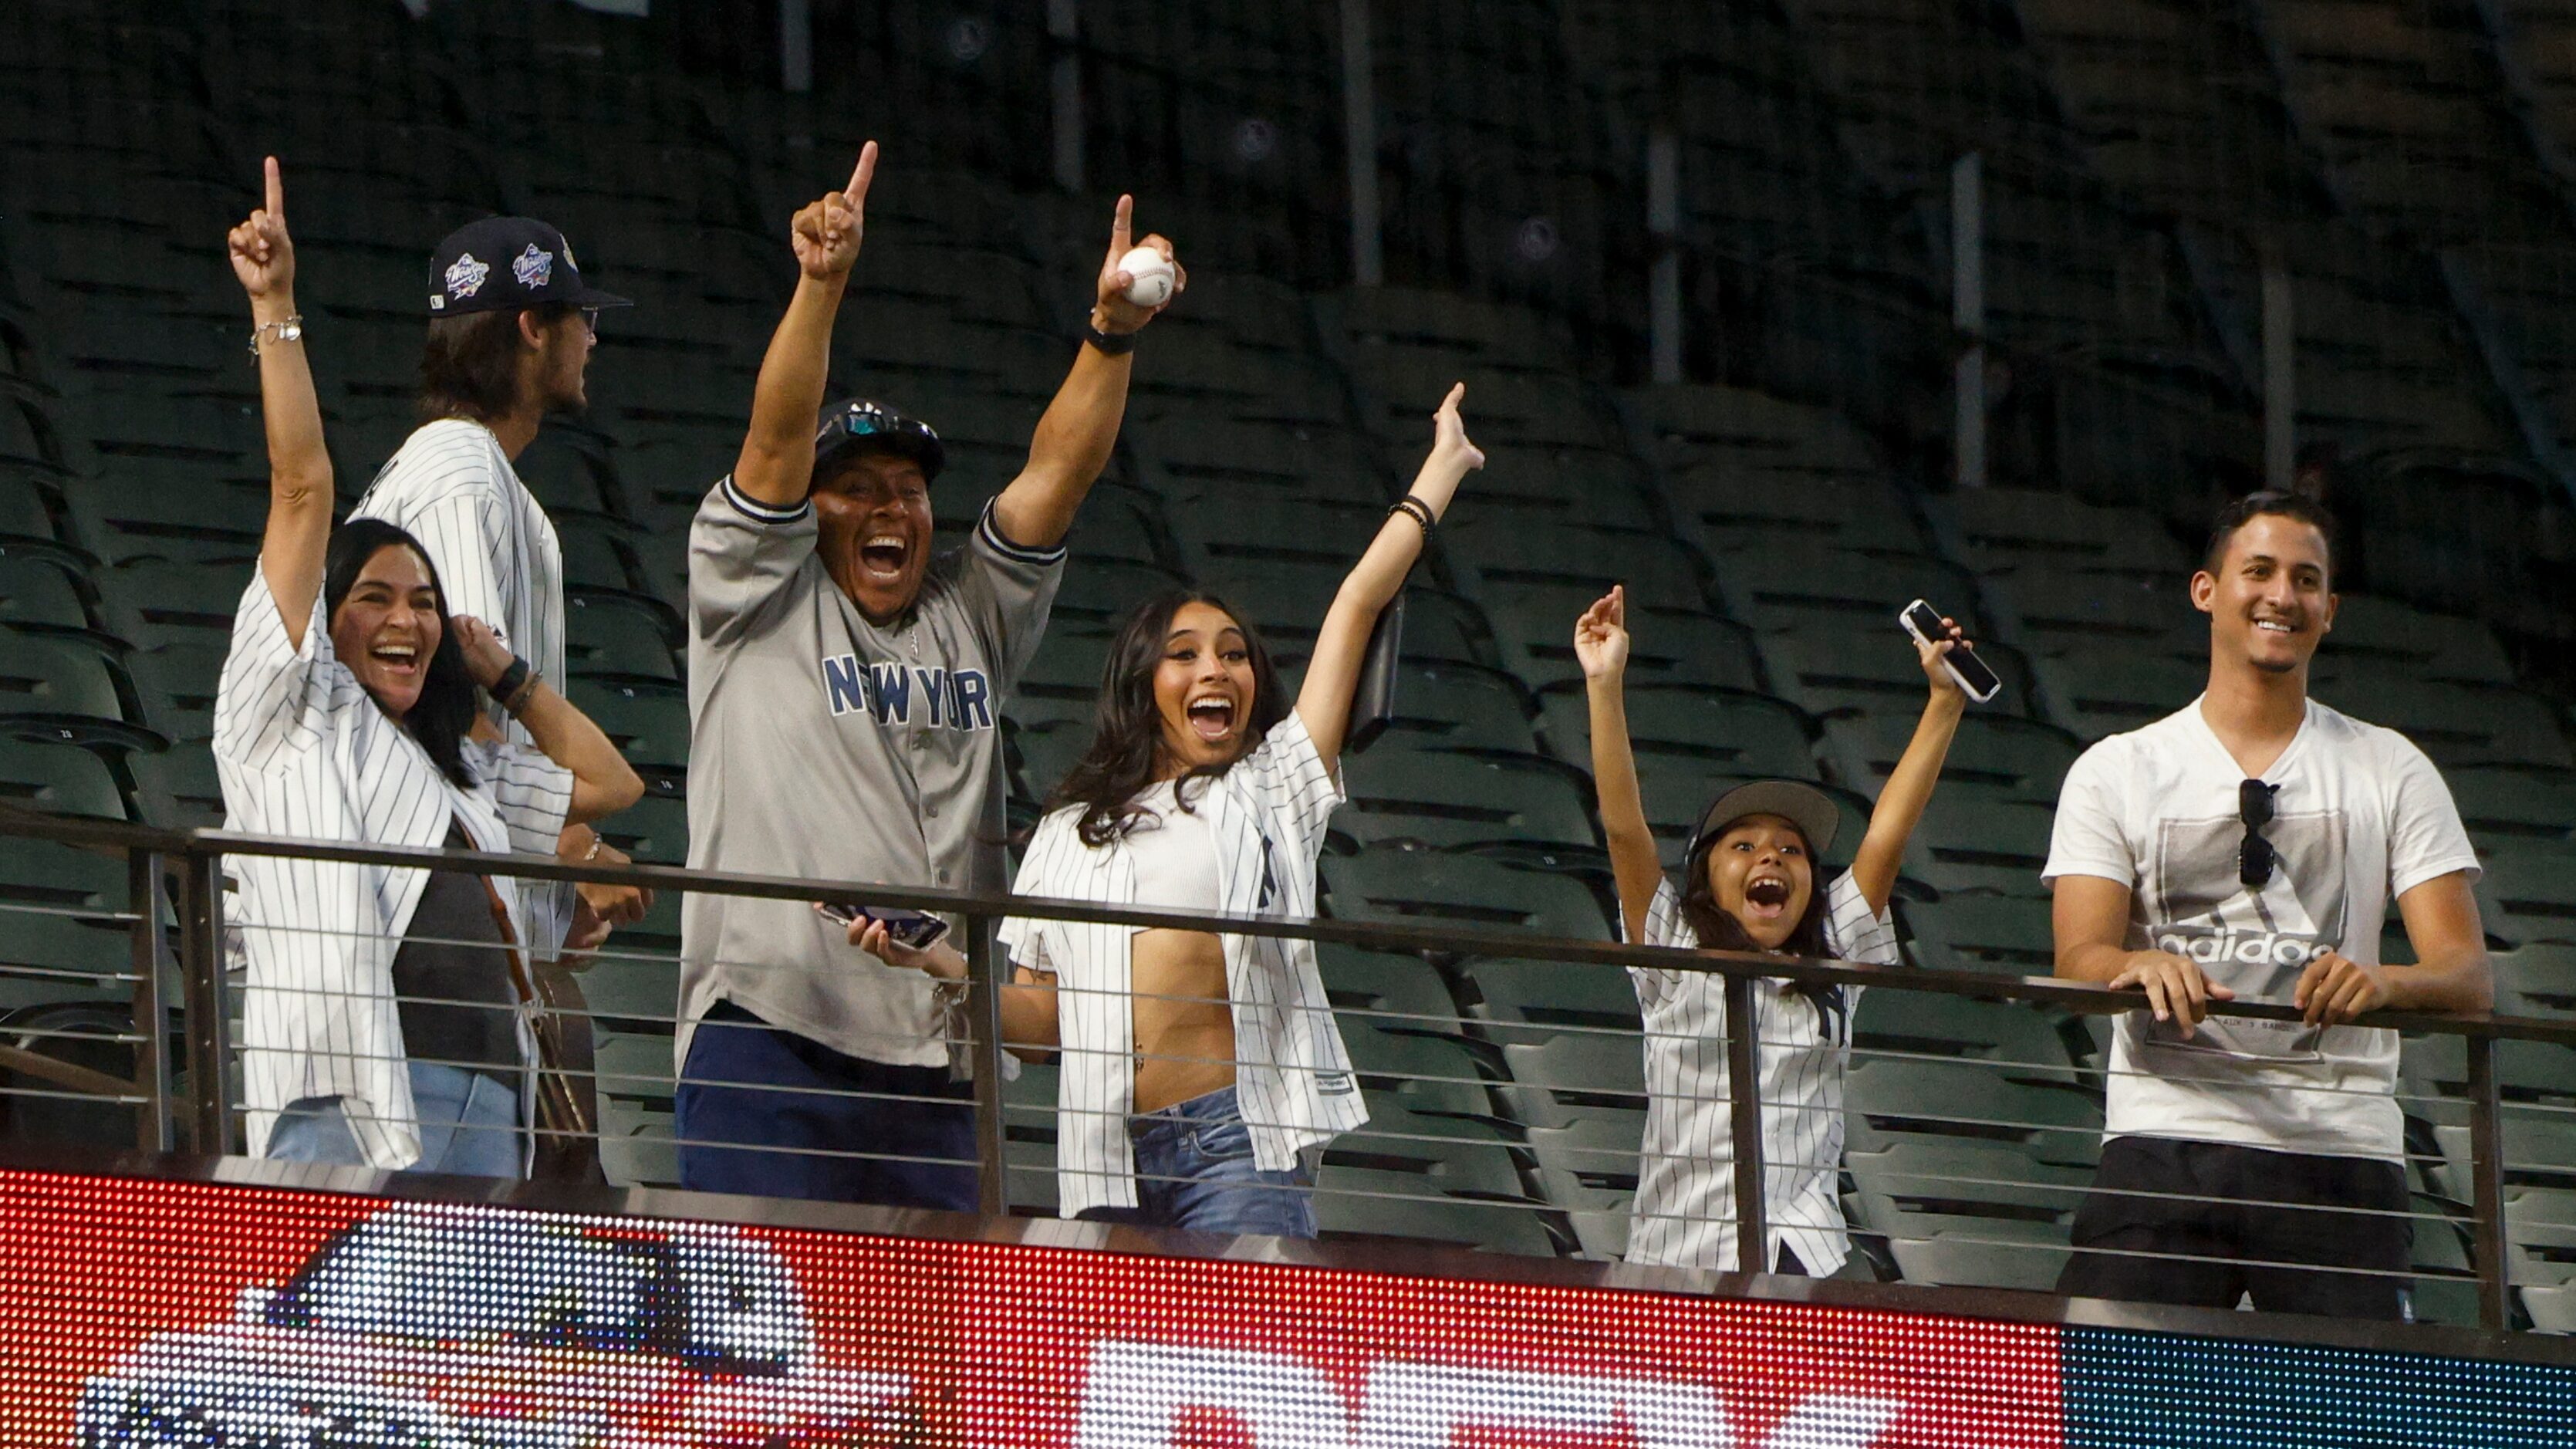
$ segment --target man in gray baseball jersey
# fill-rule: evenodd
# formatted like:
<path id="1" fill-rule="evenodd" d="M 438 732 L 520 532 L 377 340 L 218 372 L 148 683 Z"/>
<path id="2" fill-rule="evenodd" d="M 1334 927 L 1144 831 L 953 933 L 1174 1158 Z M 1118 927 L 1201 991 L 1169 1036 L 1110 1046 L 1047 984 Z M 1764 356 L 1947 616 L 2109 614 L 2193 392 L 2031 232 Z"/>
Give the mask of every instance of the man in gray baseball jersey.
<path id="1" fill-rule="evenodd" d="M 692 527 L 690 573 L 690 866 L 714 870 L 971 889 L 1006 888 L 1000 702 L 1036 650 L 1064 562 L 1063 536 L 1112 449 L 1124 408 L 1135 336 L 1158 310 L 1126 301 L 1130 200 L 1121 197 L 1086 339 L 1065 382 L 1038 425 L 1025 468 L 990 505 L 964 547 L 933 555 L 928 488 L 945 460 L 936 432 L 876 403 L 854 400 L 822 410 L 831 328 L 859 247 L 877 147 L 869 143 L 847 188 L 799 211 L 790 228 L 801 277 L 761 368 L 748 435 L 734 472 L 711 491 Z M 926 976 L 881 965 L 805 904 L 692 894 L 684 904 L 676 1111 L 682 1182 L 691 1189 L 969 1210 L 977 1201 L 971 1088 L 952 1080 L 942 1011 Z"/>

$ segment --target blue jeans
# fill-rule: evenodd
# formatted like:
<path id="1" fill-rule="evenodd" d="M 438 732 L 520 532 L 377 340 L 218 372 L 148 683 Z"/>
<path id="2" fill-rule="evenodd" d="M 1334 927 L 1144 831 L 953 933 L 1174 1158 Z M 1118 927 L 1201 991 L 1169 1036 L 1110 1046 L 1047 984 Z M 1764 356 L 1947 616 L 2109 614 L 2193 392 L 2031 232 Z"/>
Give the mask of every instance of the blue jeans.
<path id="1" fill-rule="evenodd" d="M 697 1026 L 674 1100 L 681 1184 L 688 1190 L 972 1212 L 980 1206 L 972 1085 L 951 1082 L 946 1068 L 888 1065 L 850 1056 L 774 1026 L 729 1001 L 719 1001 Z"/>
<path id="2" fill-rule="evenodd" d="M 1316 1236 L 1311 1179 L 1303 1166 L 1286 1171 L 1265 1171 L 1257 1167 L 1248 1128 L 1241 1118 L 1236 1089 L 1227 1087 L 1130 1120 L 1129 1132 L 1138 1178 L 1139 1208 L 1096 1207 L 1080 1213 L 1080 1219 L 1236 1235 L 1251 1234 L 1311 1239 Z"/>
<path id="3" fill-rule="evenodd" d="M 422 1155 L 407 1171 L 521 1179 L 524 1175 L 524 1134 L 517 1088 L 482 1072 L 447 1065 L 413 1062 L 407 1066 L 417 1115 Z M 341 1097 L 304 1098 L 287 1106 L 272 1131 L 265 1156 L 270 1160 L 360 1166 L 367 1164 L 344 1111 Z"/>

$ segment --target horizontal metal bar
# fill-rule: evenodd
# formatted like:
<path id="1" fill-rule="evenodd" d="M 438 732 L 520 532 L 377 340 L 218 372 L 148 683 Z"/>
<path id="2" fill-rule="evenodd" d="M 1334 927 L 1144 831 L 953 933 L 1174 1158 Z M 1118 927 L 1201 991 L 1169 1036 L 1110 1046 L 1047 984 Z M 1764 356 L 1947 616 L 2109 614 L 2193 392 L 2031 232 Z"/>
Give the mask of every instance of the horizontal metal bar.
<path id="1" fill-rule="evenodd" d="M 47 1080 L 95 1096 L 130 1098 L 138 1091 L 134 1082 L 16 1046 L 0 1045 L 0 1067 Z M 89 1037 L 83 1040 L 97 1041 L 101 1038 Z"/>

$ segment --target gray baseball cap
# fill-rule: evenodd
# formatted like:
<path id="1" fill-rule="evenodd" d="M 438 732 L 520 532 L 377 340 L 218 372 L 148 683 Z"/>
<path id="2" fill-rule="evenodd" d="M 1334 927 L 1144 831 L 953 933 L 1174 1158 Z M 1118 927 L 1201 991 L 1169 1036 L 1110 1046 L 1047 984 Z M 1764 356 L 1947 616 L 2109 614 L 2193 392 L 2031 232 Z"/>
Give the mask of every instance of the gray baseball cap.
<path id="1" fill-rule="evenodd" d="M 1753 815 L 1773 815 L 1787 819 L 1800 829 L 1819 858 L 1828 850 L 1841 822 L 1841 811 L 1832 798 L 1812 786 L 1788 780 L 1762 780 L 1738 786 L 1722 794 L 1705 812 L 1685 854 L 1695 855 L 1706 844 L 1736 822 Z"/>

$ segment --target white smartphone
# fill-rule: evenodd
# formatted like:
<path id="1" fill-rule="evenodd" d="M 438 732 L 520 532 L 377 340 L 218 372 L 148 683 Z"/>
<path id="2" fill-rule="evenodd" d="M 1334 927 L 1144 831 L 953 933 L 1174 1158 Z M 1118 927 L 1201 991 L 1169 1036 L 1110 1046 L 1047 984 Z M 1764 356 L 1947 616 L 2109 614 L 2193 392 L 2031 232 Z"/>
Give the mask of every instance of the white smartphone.
<path id="1" fill-rule="evenodd" d="M 1945 669 L 1971 699 L 1981 703 L 1990 701 L 2001 688 L 2002 681 L 1990 666 L 1971 649 L 1954 649 L 1942 657 Z M 1919 597 L 1907 605 L 1899 614 L 1898 621 L 1908 634 L 1919 643 L 1930 644 L 1949 637 L 1942 624 L 1943 615 Z"/>

